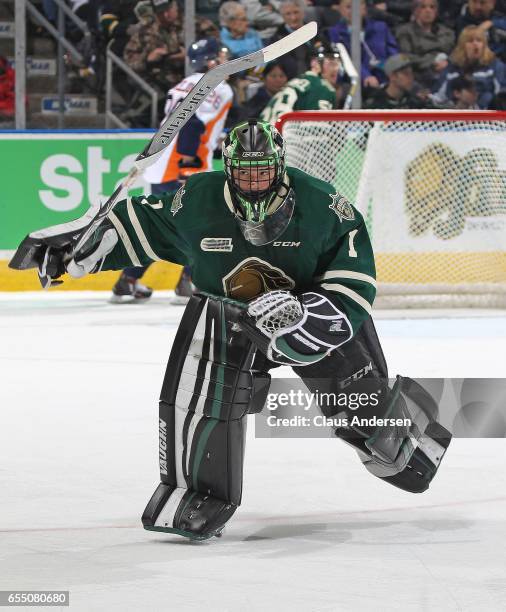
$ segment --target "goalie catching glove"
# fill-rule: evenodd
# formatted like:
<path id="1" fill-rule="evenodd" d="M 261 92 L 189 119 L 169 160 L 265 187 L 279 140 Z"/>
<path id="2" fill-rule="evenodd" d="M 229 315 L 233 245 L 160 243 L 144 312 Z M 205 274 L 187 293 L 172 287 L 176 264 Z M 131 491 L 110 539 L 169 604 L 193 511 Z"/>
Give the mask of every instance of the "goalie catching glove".
<path id="1" fill-rule="evenodd" d="M 297 297 L 287 291 L 271 291 L 257 298 L 250 303 L 247 309 L 241 316 L 241 323 L 245 332 L 271 361 L 284 365 L 299 366 L 309 365 L 322 359 L 352 337 L 352 329 L 347 317 L 325 296 L 315 292 L 306 292 Z"/>

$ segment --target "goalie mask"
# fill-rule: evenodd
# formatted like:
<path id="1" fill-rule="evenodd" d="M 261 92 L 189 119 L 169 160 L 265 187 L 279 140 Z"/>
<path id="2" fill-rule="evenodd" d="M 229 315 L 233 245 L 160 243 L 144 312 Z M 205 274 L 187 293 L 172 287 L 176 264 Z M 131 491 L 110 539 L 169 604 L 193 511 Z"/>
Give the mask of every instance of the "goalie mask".
<path id="1" fill-rule="evenodd" d="M 255 120 L 248 120 L 232 129 L 223 144 L 223 157 L 227 183 L 231 197 L 233 210 L 245 239 L 257 246 L 267 244 L 275 240 L 284 232 L 292 217 L 295 200 L 293 192 L 288 186 L 285 171 L 285 148 L 283 138 L 275 128 L 268 123 Z"/>

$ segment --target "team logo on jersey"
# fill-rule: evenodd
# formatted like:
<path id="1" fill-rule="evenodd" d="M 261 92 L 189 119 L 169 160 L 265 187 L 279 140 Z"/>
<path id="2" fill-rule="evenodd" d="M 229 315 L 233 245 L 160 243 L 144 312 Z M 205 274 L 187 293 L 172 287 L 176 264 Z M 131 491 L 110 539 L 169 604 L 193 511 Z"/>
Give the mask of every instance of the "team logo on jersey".
<path id="1" fill-rule="evenodd" d="M 248 302 L 257 297 L 269 291 L 278 290 L 292 290 L 295 286 L 295 282 L 282 270 L 273 266 L 267 262 L 255 257 L 251 257 L 242 261 L 231 271 L 223 278 L 223 286 L 225 294 L 231 298 L 241 301 Z"/>
<path id="2" fill-rule="evenodd" d="M 208 237 L 201 240 L 200 245 L 201 250 L 208 252 L 231 252 L 233 248 L 232 238 L 212 238 Z"/>
<path id="3" fill-rule="evenodd" d="M 329 194 L 332 202 L 329 206 L 330 209 L 334 211 L 339 218 L 340 222 L 344 220 L 353 221 L 355 218 L 353 208 L 349 201 L 342 195 L 336 192 L 335 194 Z"/>
<path id="4" fill-rule="evenodd" d="M 180 188 L 176 193 L 173 199 L 170 210 L 173 216 L 175 216 L 180 209 L 181 209 L 183 205 L 182 202 L 182 198 L 185 192 L 185 191 L 184 187 L 180 187 Z"/>

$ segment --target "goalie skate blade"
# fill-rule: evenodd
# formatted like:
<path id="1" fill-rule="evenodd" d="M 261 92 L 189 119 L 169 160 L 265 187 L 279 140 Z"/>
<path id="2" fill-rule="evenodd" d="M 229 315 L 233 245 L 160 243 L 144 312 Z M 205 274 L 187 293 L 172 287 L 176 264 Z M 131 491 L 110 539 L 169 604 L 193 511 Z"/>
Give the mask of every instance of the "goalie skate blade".
<path id="1" fill-rule="evenodd" d="M 191 532 L 175 528 L 162 527 L 152 526 L 146 526 L 145 524 L 144 529 L 149 531 L 153 531 L 174 534 L 182 536 L 194 541 L 204 541 L 209 539 L 213 537 L 221 537 L 223 534 L 223 528 L 214 531 L 206 534 L 201 535 Z"/>

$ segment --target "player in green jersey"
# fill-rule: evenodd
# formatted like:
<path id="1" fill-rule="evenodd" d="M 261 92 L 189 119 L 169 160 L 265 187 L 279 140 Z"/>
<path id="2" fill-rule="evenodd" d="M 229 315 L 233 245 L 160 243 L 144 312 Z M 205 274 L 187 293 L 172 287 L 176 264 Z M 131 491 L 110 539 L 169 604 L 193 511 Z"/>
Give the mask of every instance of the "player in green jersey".
<path id="1" fill-rule="evenodd" d="M 340 65 L 339 53 L 327 44 L 317 43 L 314 47 L 313 56 L 311 60 L 310 69 L 296 78 L 290 80 L 283 89 L 273 96 L 261 114 L 262 120 L 275 124 L 282 114 L 293 111 L 308 110 L 331 110 L 337 108 L 337 87 Z"/>
<path id="2" fill-rule="evenodd" d="M 67 270 L 74 277 L 129 265 L 144 265 L 160 259 L 191 265 L 196 283 L 202 292 L 192 297 L 186 308 L 171 351 L 160 399 L 159 428 L 160 483 L 143 513 L 143 527 L 201 540 L 219 534 L 241 502 L 246 415 L 263 410 L 270 382 L 269 369 L 288 364 L 318 398 L 318 406 L 326 417 L 340 416 L 340 425 L 333 427 L 334 433 L 354 447 L 368 471 L 387 482 L 414 493 L 428 488 L 452 436 L 437 422 L 437 406 L 431 396 L 411 379 L 398 376 L 393 388 L 389 388 L 387 367 L 370 315 L 376 289 L 374 260 L 369 237 L 361 214 L 331 186 L 285 164 L 284 142 L 277 130 L 268 123 L 250 120 L 233 129 L 222 146 L 225 171 L 193 175 L 177 193 L 128 198 L 118 203 L 84 247 L 69 260 L 65 253 L 72 253 L 72 237 L 86 221 L 80 220 L 29 234 L 40 276 L 56 278 Z M 344 393 L 376 399 L 350 407 L 334 401 Z"/>

